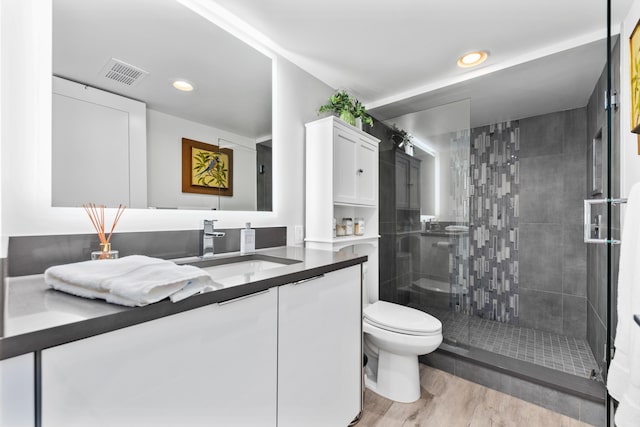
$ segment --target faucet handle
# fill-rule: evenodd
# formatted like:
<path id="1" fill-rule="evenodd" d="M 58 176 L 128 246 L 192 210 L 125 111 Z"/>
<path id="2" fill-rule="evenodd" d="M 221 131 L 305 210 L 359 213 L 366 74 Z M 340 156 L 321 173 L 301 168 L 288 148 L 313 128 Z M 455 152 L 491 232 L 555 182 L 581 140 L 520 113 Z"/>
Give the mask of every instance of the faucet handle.
<path id="1" fill-rule="evenodd" d="M 214 222 L 218 221 L 214 219 L 210 220 L 206 220 L 205 218 L 204 223 L 204 233 L 207 234 L 213 234 L 214 232 L 215 227 Z"/>

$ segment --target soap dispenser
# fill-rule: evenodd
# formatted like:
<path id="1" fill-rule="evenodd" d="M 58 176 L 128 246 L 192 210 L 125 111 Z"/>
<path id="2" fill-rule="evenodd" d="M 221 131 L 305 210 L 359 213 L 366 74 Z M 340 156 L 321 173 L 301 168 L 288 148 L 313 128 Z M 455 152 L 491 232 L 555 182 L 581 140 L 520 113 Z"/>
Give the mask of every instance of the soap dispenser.
<path id="1" fill-rule="evenodd" d="M 255 251 L 255 230 L 251 229 L 251 225 L 248 221 L 243 229 L 241 231 L 240 254 L 244 254 L 251 253 Z"/>

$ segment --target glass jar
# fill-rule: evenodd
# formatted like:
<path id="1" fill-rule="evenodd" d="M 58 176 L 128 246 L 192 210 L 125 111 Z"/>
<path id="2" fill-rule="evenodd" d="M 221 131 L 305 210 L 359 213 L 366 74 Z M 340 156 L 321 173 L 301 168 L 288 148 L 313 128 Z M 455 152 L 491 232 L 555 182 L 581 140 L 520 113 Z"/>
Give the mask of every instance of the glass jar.
<path id="1" fill-rule="evenodd" d="M 337 221 L 335 217 L 333 219 L 333 228 L 332 233 L 333 231 L 333 237 L 336 237 L 337 235 L 337 231 L 336 227 L 337 225 Z"/>
<path id="2" fill-rule="evenodd" d="M 351 218 L 343 218 L 342 220 L 342 224 L 345 228 L 345 235 L 353 235 L 353 219 Z"/>
<path id="3" fill-rule="evenodd" d="M 354 221 L 354 234 L 360 236 L 365 234 L 365 225 L 364 218 L 355 218 Z"/>
<path id="4" fill-rule="evenodd" d="M 338 237 L 345 236 L 346 234 L 346 228 L 345 226 L 341 224 L 337 224 L 336 227 L 336 236 Z"/>

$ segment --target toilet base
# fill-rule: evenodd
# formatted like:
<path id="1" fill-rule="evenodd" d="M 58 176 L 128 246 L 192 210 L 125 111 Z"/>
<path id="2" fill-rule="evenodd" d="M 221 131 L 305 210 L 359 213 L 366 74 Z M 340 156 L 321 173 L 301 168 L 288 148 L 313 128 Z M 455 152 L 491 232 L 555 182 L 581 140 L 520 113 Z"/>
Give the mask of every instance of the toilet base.
<path id="1" fill-rule="evenodd" d="M 383 397 L 397 402 L 408 403 L 414 402 L 420 398 L 421 393 L 420 384 L 419 367 L 417 354 L 412 356 L 394 354 L 379 348 L 377 366 L 377 377 L 376 382 L 367 376 L 365 378 L 365 386 Z"/>

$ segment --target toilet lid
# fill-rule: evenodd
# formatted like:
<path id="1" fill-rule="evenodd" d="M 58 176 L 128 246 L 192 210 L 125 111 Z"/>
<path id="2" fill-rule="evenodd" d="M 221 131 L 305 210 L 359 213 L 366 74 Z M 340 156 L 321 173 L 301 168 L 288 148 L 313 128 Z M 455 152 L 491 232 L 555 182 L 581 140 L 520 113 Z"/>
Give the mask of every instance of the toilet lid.
<path id="1" fill-rule="evenodd" d="M 436 318 L 428 314 L 418 310 L 400 305 L 382 301 L 378 301 L 364 308 L 363 314 L 366 320 L 370 323 L 380 328 L 392 331 L 416 335 L 428 335 L 441 333 L 442 329 L 442 323 Z"/>

